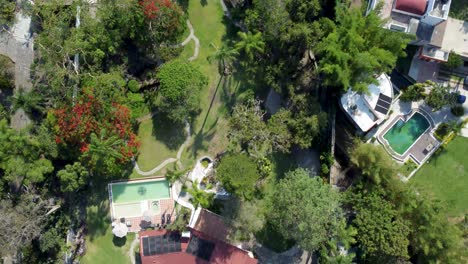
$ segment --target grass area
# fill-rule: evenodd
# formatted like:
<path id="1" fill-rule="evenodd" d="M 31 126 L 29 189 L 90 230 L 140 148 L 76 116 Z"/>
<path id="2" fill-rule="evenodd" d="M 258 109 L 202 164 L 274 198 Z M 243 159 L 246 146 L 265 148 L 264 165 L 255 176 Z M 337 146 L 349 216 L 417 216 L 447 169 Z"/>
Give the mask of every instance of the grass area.
<path id="1" fill-rule="evenodd" d="M 206 1 L 190 1 L 188 4 L 188 10 L 189 18 L 195 30 L 195 35 L 200 39 L 200 50 L 198 58 L 191 62 L 200 68 L 200 69 L 209 79 L 209 84 L 205 89 L 201 91 L 201 105 L 202 111 L 193 124 L 192 131 L 193 138 L 182 157 L 182 162 L 189 164 L 203 155 L 213 156 L 227 148 L 227 138 L 228 128 L 227 117 L 233 104 L 239 93 L 245 87 L 243 75 L 239 73 L 233 74 L 229 76 L 221 77 L 218 70 L 218 66 L 216 62 L 210 64 L 207 59 L 211 55 L 216 51 L 212 44 L 218 47 L 225 45 L 235 37 L 236 29 L 226 21 L 220 4 L 218 0 L 208 0 Z M 188 44 L 181 55 L 184 59 L 193 55 L 193 49 Z"/>
<path id="2" fill-rule="evenodd" d="M 80 263 L 86 264 L 89 263 L 101 263 L 126 264 L 130 262 L 129 255 L 128 256 L 131 242 L 135 239 L 135 234 L 129 233 L 126 237 L 121 239 L 114 236 L 111 230 L 111 223 L 109 215 L 109 202 L 107 198 L 107 190 L 97 188 L 93 194 L 97 193 L 97 197 L 90 198 L 91 204 L 87 209 L 87 220 L 88 234 L 86 237 L 86 254 L 81 258 Z"/>
<path id="3" fill-rule="evenodd" d="M 452 141 L 443 149 L 434 154 L 434 156 L 430 158 L 429 163 L 424 165 L 412 178 L 411 182 L 434 197 L 448 204 L 448 209 L 450 216 L 459 216 L 468 213 L 468 183 L 468 168 L 466 164 L 468 153 L 468 138 L 458 137 Z"/>
<path id="4" fill-rule="evenodd" d="M 141 170 L 146 171 L 150 170 L 158 165 L 166 159 L 171 157 L 175 158 L 178 150 L 185 139 L 183 127 L 166 126 L 162 121 L 155 118 L 154 121 L 150 119 L 140 123 L 138 134 L 141 143 L 139 155 L 137 159 L 138 164 Z"/>
<path id="5" fill-rule="evenodd" d="M 417 164 L 412 161 L 412 159 L 410 159 L 402 165 L 399 169 L 398 172 L 407 177 L 408 177 L 410 173 L 414 171 L 417 167 Z"/>

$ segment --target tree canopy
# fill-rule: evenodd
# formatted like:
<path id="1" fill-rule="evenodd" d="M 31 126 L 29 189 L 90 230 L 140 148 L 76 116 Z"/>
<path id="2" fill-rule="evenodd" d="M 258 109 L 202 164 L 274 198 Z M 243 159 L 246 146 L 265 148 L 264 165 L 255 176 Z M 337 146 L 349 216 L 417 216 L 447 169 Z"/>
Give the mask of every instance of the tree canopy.
<path id="1" fill-rule="evenodd" d="M 174 60 L 164 64 L 159 70 L 157 74 L 157 77 L 160 83 L 158 93 L 157 105 L 160 111 L 166 114 L 169 118 L 175 122 L 182 122 L 195 116 L 200 111 L 200 91 L 207 83 L 207 79 L 200 71 L 197 67 L 190 63 L 179 60 Z"/>
<path id="2" fill-rule="evenodd" d="M 217 177 L 221 182 L 226 190 L 242 199 L 252 199 L 255 190 L 256 182 L 259 180 L 260 176 L 258 172 L 256 163 L 245 154 L 231 154 L 222 158 L 216 170 Z"/>
<path id="3" fill-rule="evenodd" d="M 382 28 L 383 22 L 378 15 L 379 9 L 372 11 L 366 16 L 359 8 L 349 8 L 344 4 L 338 4 L 336 8 L 336 24 L 330 33 L 317 45 L 316 51 L 320 57 L 319 64 L 319 69 L 324 75 L 324 80 L 326 85 L 338 87 L 345 90 L 350 89 L 363 93 L 367 93 L 367 86 L 372 83 L 376 83 L 375 75 L 384 72 L 390 71 L 395 65 L 397 58 L 401 56 L 405 56 L 405 47 L 409 40 L 407 35 L 401 33 L 389 31 Z"/>
<path id="4" fill-rule="evenodd" d="M 309 251 L 318 250 L 320 246 L 336 235 L 342 216 L 339 193 L 335 192 L 328 184 L 324 183 L 322 179 L 318 177 L 311 178 L 308 171 L 303 169 L 297 169 L 286 174 L 284 179 L 280 180 L 275 187 L 270 199 L 268 218 L 280 229 L 278 229 L 286 238 L 290 238 L 295 240 L 302 249 Z"/>

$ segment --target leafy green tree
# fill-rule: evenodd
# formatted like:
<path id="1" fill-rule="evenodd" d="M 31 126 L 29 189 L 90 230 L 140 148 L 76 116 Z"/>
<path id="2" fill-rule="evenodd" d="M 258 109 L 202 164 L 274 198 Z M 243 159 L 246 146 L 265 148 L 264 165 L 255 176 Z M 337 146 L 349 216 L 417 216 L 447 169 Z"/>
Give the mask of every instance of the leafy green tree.
<path id="1" fill-rule="evenodd" d="M 0 0 L 0 25 L 4 25 L 5 24 L 9 25 L 13 23 L 14 21 L 16 5 L 16 1 L 14 0 Z"/>
<path id="2" fill-rule="evenodd" d="M 41 96 L 36 92 L 34 91 L 27 92 L 23 89 L 21 88 L 12 96 L 11 100 L 13 107 L 13 111 L 15 111 L 20 108 L 21 108 L 27 113 L 40 112 L 44 109 L 42 101 L 43 101 Z"/>
<path id="3" fill-rule="evenodd" d="M 90 139 L 90 143 L 87 150 L 84 151 L 82 158 L 89 170 L 93 172 L 96 172 L 101 175 L 118 173 L 118 171 L 121 167 L 119 166 L 117 161 L 124 158 L 119 148 L 123 145 L 123 140 L 116 135 L 112 135 L 108 136 L 106 130 L 101 130 L 99 136 L 94 133 L 91 134 Z"/>
<path id="4" fill-rule="evenodd" d="M 234 198 L 224 201 L 221 213 L 222 216 L 229 220 L 230 226 L 230 232 L 228 236 L 230 240 L 234 242 L 243 241 L 253 241 L 254 237 L 254 234 L 261 230 L 265 223 L 264 200 L 257 200 L 254 202 L 244 201 Z"/>
<path id="5" fill-rule="evenodd" d="M 196 115 L 200 109 L 200 91 L 207 83 L 207 78 L 192 64 L 178 60 L 173 60 L 162 65 L 157 74 L 157 77 L 160 83 L 158 91 L 158 99 L 156 103 L 160 110 L 166 114 L 169 118 L 175 122 L 182 122 L 188 118 Z"/>
<path id="6" fill-rule="evenodd" d="M 250 31 L 246 33 L 244 32 L 238 32 L 238 35 L 240 39 L 235 45 L 236 49 L 243 52 L 247 57 L 250 61 L 253 61 L 255 55 L 257 54 L 261 54 L 264 52 L 265 48 L 265 43 L 263 40 L 261 32 L 258 32 L 254 34 Z"/>
<path id="7" fill-rule="evenodd" d="M 417 83 L 410 86 L 403 90 L 402 94 L 400 97 L 401 100 L 406 101 L 411 101 L 415 102 L 423 99 L 426 97 L 425 92 L 426 87 L 427 87 L 434 83 L 430 82 L 422 83 Z"/>
<path id="8" fill-rule="evenodd" d="M 453 104 L 455 98 L 450 94 L 450 87 L 445 87 L 441 85 L 435 84 L 431 89 L 429 94 L 426 98 L 426 103 L 433 108 L 433 111 L 437 111 L 441 109 L 443 107 L 448 105 Z"/>
<path id="9" fill-rule="evenodd" d="M 379 9 L 373 11 L 366 15 L 358 8 L 349 8 L 344 4 L 338 4 L 336 8 L 336 25 L 330 34 L 323 39 L 317 46 L 316 51 L 319 56 L 319 70 L 324 76 L 324 81 L 325 85 L 339 87 L 345 90 L 350 88 L 361 93 L 366 93 L 368 85 L 372 83 L 376 83 L 375 74 L 379 74 L 391 70 L 395 65 L 397 58 L 401 56 L 406 56 L 404 50 L 409 40 L 407 35 L 396 32 L 392 32 L 382 28 L 383 22 L 378 16 Z"/>
<path id="10" fill-rule="evenodd" d="M 82 188 L 86 183 L 88 179 L 89 175 L 87 169 L 78 162 L 74 162 L 72 165 L 70 164 L 65 165 L 65 168 L 57 172 L 57 176 L 61 183 L 60 187 L 62 192 L 70 193 L 71 192 L 75 192 Z"/>
<path id="11" fill-rule="evenodd" d="M 255 186 L 260 177 L 258 172 L 256 163 L 245 154 L 231 154 L 222 158 L 216 170 L 216 176 L 221 182 L 227 191 L 234 194 L 239 198 L 248 200 L 252 199 L 255 191 Z"/>
<path id="12" fill-rule="evenodd" d="M 23 184 L 29 186 L 35 183 L 39 183 L 45 180 L 46 176 L 54 170 L 51 161 L 45 158 L 42 147 L 34 136 L 29 136 L 21 132 L 18 132 L 8 127 L 6 120 L 0 120 L 0 146 L 2 146 L 0 153 L 0 176 L 2 180 L 15 185 L 18 187 Z"/>
<path id="13" fill-rule="evenodd" d="M 198 205 L 202 207 L 203 208 L 210 208 L 213 203 L 215 194 L 206 192 L 205 191 L 198 188 L 198 181 L 197 183 L 196 181 L 192 183 L 191 189 L 188 189 L 188 193 L 192 196 L 190 200 L 194 205 L 198 206 Z"/>
<path id="14" fill-rule="evenodd" d="M 357 240 L 363 250 L 371 257 L 382 257 L 407 259 L 409 257 L 408 252 L 410 228 L 408 222 L 399 216 L 398 212 L 392 204 L 383 198 L 383 194 L 380 190 L 375 190 L 370 192 L 358 192 L 351 196 L 348 202 L 352 205 L 353 209 L 356 213 L 356 216 L 352 223 L 357 231 Z"/>
<path id="15" fill-rule="evenodd" d="M 187 172 L 183 170 L 172 169 L 168 169 L 166 172 L 165 177 L 169 182 L 171 185 L 182 178 Z"/>
<path id="16" fill-rule="evenodd" d="M 325 183 L 318 177 L 311 178 L 308 171 L 303 169 L 297 169 L 286 174 L 285 178 L 276 185 L 270 198 L 268 218 L 286 238 L 294 239 L 302 249 L 312 252 L 319 249 L 325 243 L 337 234 L 340 223 L 343 218 L 340 206 L 340 198 L 339 193 L 334 191 L 331 186 Z"/>
<path id="17" fill-rule="evenodd" d="M 463 60 L 462 60 L 461 56 L 452 51 L 451 51 L 449 55 L 449 57 L 446 63 L 446 64 L 450 69 L 452 71 L 454 70 L 463 64 Z"/>
<path id="18" fill-rule="evenodd" d="M 321 1 L 317 0 L 308 1 L 294 0 L 290 0 L 286 1 L 286 7 L 289 13 L 292 14 L 296 14 L 290 18 L 294 21 L 300 22 L 311 21 L 316 18 L 319 14 L 322 8 L 321 7 Z"/>
<path id="19" fill-rule="evenodd" d="M 397 168 L 395 163 L 382 147 L 371 144 L 367 144 L 356 141 L 355 145 L 350 152 L 351 162 L 355 165 L 361 170 L 363 175 L 371 180 L 375 184 L 387 183 L 396 177 L 397 173 Z"/>
<path id="20" fill-rule="evenodd" d="M 272 144 L 269 131 L 266 124 L 263 120 L 265 113 L 260 107 L 260 102 L 256 100 L 250 100 L 243 104 L 238 104 L 234 107 L 232 115 L 229 121 L 230 128 L 228 137 L 229 137 L 231 144 L 234 148 L 239 147 L 247 150 L 251 156 L 258 157 L 262 157 L 272 152 Z"/>
<path id="21" fill-rule="evenodd" d="M 220 69 L 222 69 L 221 75 L 227 75 L 228 73 L 227 65 L 240 53 L 235 49 L 233 49 L 223 45 L 219 49 L 215 44 L 211 43 L 211 44 L 216 50 L 216 52 L 207 58 L 210 63 L 216 60 L 220 65 Z"/>

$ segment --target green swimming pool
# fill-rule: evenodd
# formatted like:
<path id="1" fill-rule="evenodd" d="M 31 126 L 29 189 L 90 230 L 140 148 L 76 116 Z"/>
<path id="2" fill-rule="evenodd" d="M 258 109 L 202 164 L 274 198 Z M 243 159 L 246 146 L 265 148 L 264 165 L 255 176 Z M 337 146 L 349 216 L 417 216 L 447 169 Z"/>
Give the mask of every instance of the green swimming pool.
<path id="1" fill-rule="evenodd" d="M 169 183 L 165 180 L 159 180 L 155 181 L 132 182 L 124 183 L 115 183 L 111 185 L 112 191 L 112 198 L 114 203 L 125 203 L 138 202 L 144 200 L 150 200 L 165 199 L 170 198 Z"/>
<path id="2" fill-rule="evenodd" d="M 416 112 L 406 123 L 401 119 L 396 122 L 392 127 L 384 136 L 391 148 L 398 154 L 403 155 L 409 148 L 426 130 L 430 125 L 427 119 L 420 113 Z"/>

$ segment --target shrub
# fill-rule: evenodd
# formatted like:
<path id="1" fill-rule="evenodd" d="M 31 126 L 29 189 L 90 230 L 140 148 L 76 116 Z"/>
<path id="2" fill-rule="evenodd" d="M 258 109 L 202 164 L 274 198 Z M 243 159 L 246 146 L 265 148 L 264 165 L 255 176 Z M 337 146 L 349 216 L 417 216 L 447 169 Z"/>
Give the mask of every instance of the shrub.
<path id="1" fill-rule="evenodd" d="M 441 140 L 451 131 L 451 127 L 446 123 L 441 123 L 437 128 L 435 132 L 435 135 Z"/>
<path id="2" fill-rule="evenodd" d="M 403 90 L 403 92 L 400 98 L 404 101 L 418 101 L 425 98 L 425 87 L 429 86 L 428 85 L 427 83 L 417 83 L 415 84 L 410 86 Z"/>
<path id="3" fill-rule="evenodd" d="M 451 109 L 452 114 L 458 117 L 463 116 L 464 114 L 464 110 L 463 106 L 459 105 L 455 105 L 457 106 L 453 106 Z"/>
<path id="4" fill-rule="evenodd" d="M 132 92 L 135 93 L 137 93 L 139 90 L 141 86 L 140 85 L 138 82 L 138 81 L 131 79 L 133 80 L 130 80 L 127 84 L 128 89 Z"/>

